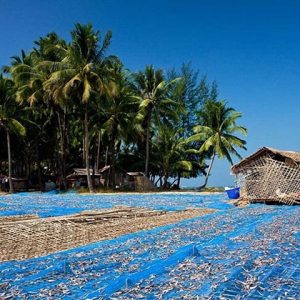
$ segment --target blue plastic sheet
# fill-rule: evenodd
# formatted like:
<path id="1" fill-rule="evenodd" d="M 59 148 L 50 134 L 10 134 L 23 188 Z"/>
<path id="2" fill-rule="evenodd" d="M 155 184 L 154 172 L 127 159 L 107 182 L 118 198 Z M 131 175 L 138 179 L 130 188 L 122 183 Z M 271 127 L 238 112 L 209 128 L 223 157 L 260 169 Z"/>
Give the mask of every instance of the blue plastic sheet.
<path id="1" fill-rule="evenodd" d="M 151 194 L 145 195 L 105 196 L 101 197 L 72 195 L 65 198 L 55 195 L 48 199 L 39 212 L 43 215 L 43 209 L 48 207 L 50 201 L 73 204 L 71 209 L 91 209 L 91 207 L 121 204 L 155 207 L 171 207 L 175 209 L 182 207 L 216 207 L 220 209 L 214 213 L 170 225 L 122 236 L 111 240 L 99 242 L 41 257 L 24 261 L 11 261 L 0 264 L 0 295 L 11 296 L 16 300 L 26 296 L 30 299 L 154 299 L 206 298 L 219 299 L 294 299 L 300 299 L 299 287 L 300 279 L 299 256 L 300 252 L 299 243 L 300 207 L 253 205 L 243 208 L 236 208 L 226 203 L 223 195 L 202 197 L 195 195 L 175 195 Z M 28 211 L 32 209 L 29 199 L 24 210 Z M 17 198 L 8 205 L 13 205 L 21 200 Z"/>
<path id="2" fill-rule="evenodd" d="M 198 193 L 190 194 L 160 194 L 156 193 L 148 194 L 117 194 L 87 195 L 79 195 L 75 193 L 52 194 L 51 192 L 45 193 L 20 193 L 7 196 L 1 197 L 0 202 L 0 216 L 34 214 L 44 217 L 56 216 L 72 214 L 87 210 L 109 208 L 118 205 L 123 205 L 145 207 L 160 210 L 165 210 L 174 211 L 184 209 L 188 207 L 197 208 L 201 207 L 219 209 L 228 209 L 233 206 L 225 201 L 227 198 L 226 194 L 220 194 L 213 197 L 200 195 Z"/>

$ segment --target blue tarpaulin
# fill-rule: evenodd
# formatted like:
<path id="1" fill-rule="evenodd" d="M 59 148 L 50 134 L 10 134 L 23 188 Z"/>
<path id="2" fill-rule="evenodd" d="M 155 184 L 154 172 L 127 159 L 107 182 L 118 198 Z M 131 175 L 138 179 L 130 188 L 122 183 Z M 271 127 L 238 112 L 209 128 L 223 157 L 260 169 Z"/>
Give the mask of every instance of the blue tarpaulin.
<path id="1" fill-rule="evenodd" d="M 14 212 L 35 213 L 43 217 L 50 215 L 69 214 L 73 209 L 77 211 L 121 205 L 140 206 L 178 210 L 189 207 L 208 207 L 217 209 L 214 213 L 170 225 L 121 236 L 112 240 L 103 241 L 33 259 L 0 263 L 0 295 L 10 296 L 14 299 L 92 299 L 183 299 L 207 299 L 295 299 L 299 299 L 300 273 L 299 258 L 300 250 L 299 243 L 300 207 L 253 205 L 243 208 L 236 208 L 226 202 L 224 194 L 212 196 L 201 196 L 197 194 L 186 194 L 106 195 L 96 196 L 27 194 L 21 196 L 15 195 L 1 198 L 2 214 Z"/>

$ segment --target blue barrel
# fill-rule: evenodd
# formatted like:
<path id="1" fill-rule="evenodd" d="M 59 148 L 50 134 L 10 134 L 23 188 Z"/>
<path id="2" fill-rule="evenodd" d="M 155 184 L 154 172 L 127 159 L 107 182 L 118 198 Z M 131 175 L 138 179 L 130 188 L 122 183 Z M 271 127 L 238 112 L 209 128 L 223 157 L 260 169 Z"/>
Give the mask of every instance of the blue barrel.
<path id="1" fill-rule="evenodd" d="M 234 188 L 226 190 L 227 196 L 228 194 L 229 199 L 238 199 L 240 196 L 240 188 L 238 187 L 236 188 Z"/>

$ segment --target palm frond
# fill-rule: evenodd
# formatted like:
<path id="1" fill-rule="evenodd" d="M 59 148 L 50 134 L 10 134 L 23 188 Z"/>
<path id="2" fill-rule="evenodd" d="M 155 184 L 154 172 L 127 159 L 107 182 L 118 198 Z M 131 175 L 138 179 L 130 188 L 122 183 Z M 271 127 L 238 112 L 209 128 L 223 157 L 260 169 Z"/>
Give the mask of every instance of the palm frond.
<path id="1" fill-rule="evenodd" d="M 25 136 L 26 133 L 26 129 L 25 128 L 18 120 L 14 119 L 10 119 L 8 125 L 11 130 L 18 134 L 22 136 Z"/>

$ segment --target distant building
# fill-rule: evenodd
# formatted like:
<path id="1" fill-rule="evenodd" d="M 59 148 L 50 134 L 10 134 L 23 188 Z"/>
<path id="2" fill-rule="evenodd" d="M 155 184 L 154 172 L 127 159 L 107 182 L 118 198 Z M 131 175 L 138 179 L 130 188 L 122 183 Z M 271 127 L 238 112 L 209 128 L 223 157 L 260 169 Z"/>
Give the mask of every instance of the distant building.
<path id="1" fill-rule="evenodd" d="M 68 188 L 75 188 L 86 187 L 88 186 L 87 181 L 87 170 L 84 168 L 74 168 L 67 177 L 66 176 Z M 96 170 L 93 174 L 93 169 L 90 169 L 90 173 L 92 178 L 94 181 L 95 187 L 101 186 L 100 185 L 100 180 L 101 174 L 97 171 Z"/>
<path id="2" fill-rule="evenodd" d="M 27 191 L 28 189 L 28 180 L 25 178 L 14 178 L 14 177 L 12 178 L 13 188 L 15 192 L 20 192 Z M 9 180 L 7 176 L 2 176 L 0 179 L 0 190 L 2 191 L 9 192 Z"/>
<path id="3" fill-rule="evenodd" d="M 142 192 L 145 191 L 150 191 L 155 189 L 155 187 L 152 181 L 147 177 L 146 177 L 144 173 L 140 172 L 128 172 L 127 171 L 126 176 L 127 174 L 128 184 L 133 190 Z"/>
<path id="4" fill-rule="evenodd" d="M 154 185 L 149 178 L 145 176 L 143 172 L 127 172 L 124 170 L 119 168 L 115 168 L 115 181 L 116 187 L 124 189 L 132 190 L 137 191 L 150 191 L 155 189 Z M 105 182 L 109 177 L 109 173 L 111 170 L 111 166 L 106 166 L 99 170 L 100 175 L 101 174 L 100 182 L 104 187 Z"/>

